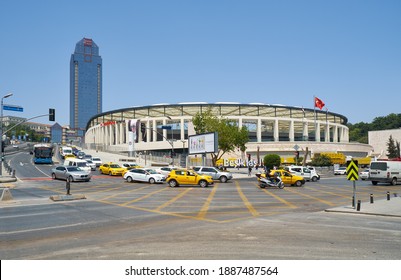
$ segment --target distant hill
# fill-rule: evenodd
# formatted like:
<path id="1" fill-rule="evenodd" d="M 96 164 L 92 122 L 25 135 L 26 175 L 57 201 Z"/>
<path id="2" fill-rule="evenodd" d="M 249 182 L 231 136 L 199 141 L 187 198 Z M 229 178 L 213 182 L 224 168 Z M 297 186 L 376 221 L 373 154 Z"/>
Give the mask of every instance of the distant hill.
<path id="1" fill-rule="evenodd" d="M 392 113 L 387 116 L 383 117 L 376 117 L 372 123 L 367 123 L 361 122 L 354 124 L 349 123 L 347 126 L 349 127 L 349 138 L 351 142 L 368 143 L 368 131 L 384 130 L 401 128 L 401 114 Z"/>

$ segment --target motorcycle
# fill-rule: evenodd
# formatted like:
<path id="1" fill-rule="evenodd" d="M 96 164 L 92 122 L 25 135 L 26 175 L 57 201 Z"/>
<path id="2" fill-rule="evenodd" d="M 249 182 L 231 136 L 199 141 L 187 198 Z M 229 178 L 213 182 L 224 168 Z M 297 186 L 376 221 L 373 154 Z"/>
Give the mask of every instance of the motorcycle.
<path id="1" fill-rule="evenodd" d="M 257 176 L 259 183 L 259 187 L 261 188 L 272 187 L 276 187 L 280 189 L 282 189 L 284 188 L 284 184 L 282 180 L 279 176 L 275 177 L 262 177 L 262 174 L 259 173 L 255 175 Z"/>

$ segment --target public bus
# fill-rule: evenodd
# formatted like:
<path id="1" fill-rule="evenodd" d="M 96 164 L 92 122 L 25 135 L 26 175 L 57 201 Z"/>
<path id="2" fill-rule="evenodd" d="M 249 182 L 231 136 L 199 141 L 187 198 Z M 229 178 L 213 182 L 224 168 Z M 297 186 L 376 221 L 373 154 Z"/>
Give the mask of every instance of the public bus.
<path id="1" fill-rule="evenodd" d="M 52 164 L 53 162 L 52 158 L 53 154 L 53 146 L 50 144 L 36 144 L 35 146 L 34 144 L 33 155 L 33 160 L 35 164 Z"/>

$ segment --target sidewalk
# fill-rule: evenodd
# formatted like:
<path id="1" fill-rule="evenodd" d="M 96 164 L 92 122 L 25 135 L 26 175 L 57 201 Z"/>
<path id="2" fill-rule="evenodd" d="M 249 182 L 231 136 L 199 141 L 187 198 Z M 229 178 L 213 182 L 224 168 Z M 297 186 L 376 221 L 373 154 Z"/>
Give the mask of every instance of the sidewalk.
<path id="1" fill-rule="evenodd" d="M 401 217 L 401 197 L 396 197 L 392 196 L 389 200 L 378 200 L 373 203 L 367 202 L 362 202 L 361 204 L 360 211 L 350 206 L 345 206 L 337 207 L 324 210 L 327 212 L 332 212 L 352 214 L 377 215 L 376 216 Z"/>

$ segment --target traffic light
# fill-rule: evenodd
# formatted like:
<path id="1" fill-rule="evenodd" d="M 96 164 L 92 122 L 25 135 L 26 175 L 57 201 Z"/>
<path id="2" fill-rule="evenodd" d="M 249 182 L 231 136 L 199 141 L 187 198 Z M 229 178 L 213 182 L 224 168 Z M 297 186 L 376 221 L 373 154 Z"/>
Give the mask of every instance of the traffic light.
<path id="1" fill-rule="evenodd" d="M 50 108 L 49 111 L 49 121 L 55 121 L 55 109 Z"/>

